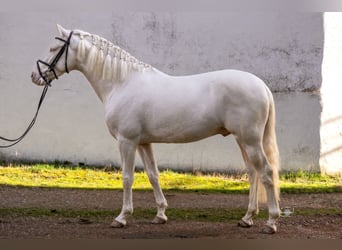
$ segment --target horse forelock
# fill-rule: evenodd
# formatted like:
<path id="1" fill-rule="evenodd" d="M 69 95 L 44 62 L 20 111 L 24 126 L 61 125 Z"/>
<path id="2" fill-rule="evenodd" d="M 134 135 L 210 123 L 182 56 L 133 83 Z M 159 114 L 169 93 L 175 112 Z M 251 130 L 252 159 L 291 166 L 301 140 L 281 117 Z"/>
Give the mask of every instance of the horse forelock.
<path id="1" fill-rule="evenodd" d="M 96 76 L 101 78 L 103 80 L 107 80 L 124 81 L 130 72 L 135 71 L 144 71 L 144 69 L 152 67 L 150 65 L 143 62 L 137 59 L 131 55 L 126 51 L 118 46 L 115 45 L 106 39 L 101 37 L 97 35 L 92 34 L 79 30 L 75 30 L 74 34 L 79 36 L 80 40 L 77 46 L 76 56 L 79 61 L 86 61 L 86 70 L 93 72 Z M 86 43 L 90 43 L 90 46 L 86 46 Z"/>

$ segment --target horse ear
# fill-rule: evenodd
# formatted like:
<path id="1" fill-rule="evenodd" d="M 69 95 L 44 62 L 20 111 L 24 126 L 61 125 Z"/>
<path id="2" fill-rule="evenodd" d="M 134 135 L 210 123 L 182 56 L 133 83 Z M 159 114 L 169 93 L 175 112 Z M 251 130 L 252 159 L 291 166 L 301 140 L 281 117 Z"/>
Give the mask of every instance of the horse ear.
<path id="1" fill-rule="evenodd" d="M 68 36 L 69 33 L 68 30 L 67 30 L 60 25 L 58 24 L 56 24 L 58 32 L 59 32 L 60 36 L 64 37 Z"/>

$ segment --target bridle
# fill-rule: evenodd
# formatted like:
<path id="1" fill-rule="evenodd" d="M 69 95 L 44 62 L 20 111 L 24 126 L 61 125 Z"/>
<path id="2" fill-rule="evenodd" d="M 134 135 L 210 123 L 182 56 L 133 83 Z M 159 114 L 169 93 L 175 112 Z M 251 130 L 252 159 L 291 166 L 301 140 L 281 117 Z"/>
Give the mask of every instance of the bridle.
<path id="1" fill-rule="evenodd" d="M 63 42 L 64 42 L 64 45 L 62 46 L 57 54 L 53 60 L 50 64 L 41 60 L 37 60 L 37 65 L 38 71 L 41 77 L 44 81 L 46 85 L 51 86 L 51 84 L 52 80 L 47 79 L 45 75 L 42 72 L 40 67 L 40 63 L 48 67 L 48 71 L 53 73 L 55 77 L 55 79 L 58 79 L 58 77 L 55 71 L 55 67 L 58 62 L 64 53 L 65 51 L 65 69 L 66 73 L 69 73 L 68 66 L 67 67 L 68 51 L 69 47 L 71 38 L 73 33 L 73 31 L 71 31 L 67 40 L 61 39 L 63 38 L 56 37 L 54 38 Z"/>
<path id="2" fill-rule="evenodd" d="M 53 73 L 55 79 L 58 79 L 58 77 L 55 71 L 55 67 L 58 62 L 65 52 L 65 70 L 68 74 L 69 72 L 67 63 L 68 55 L 68 51 L 73 31 L 71 31 L 67 40 L 57 37 L 54 38 L 61 41 L 65 43 L 64 44 L 60 49 L 55 57 L 50 64 L 41 60 L 37 60 L 37 67 L 40 77 L 44 80 L 45 84 L 45 85 L 40 98 L 38 104 L 37 110 L 31 122 L 27 128 L 21 136 L 15 139 L 10 139 L 3 137 L 0 136 L 0 140 L 2 140 L 11 143 L 8 145 L 0 145 L 0 148 L 8 148 L 15 145 L 21 141 L 28 133 L 31 129 L 36 121 L 40 108 L 46 95 L 48 89 L 51 85 L 51 83 L 54 79 L 50 79 L 46 78 L 46 74 L 43 74 L 40 67 L 40 63 L 48 67 L 48 71 Z"/>

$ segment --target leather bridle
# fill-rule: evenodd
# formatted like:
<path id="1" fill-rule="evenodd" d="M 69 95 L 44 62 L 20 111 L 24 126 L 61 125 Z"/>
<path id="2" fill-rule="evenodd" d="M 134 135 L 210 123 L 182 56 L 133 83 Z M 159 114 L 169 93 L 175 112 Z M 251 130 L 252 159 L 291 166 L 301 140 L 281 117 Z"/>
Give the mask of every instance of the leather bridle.
<path id="1" fill-rule="evenodd" d="M 69 73 L 68 66 L 67 67 L 68 51 L 69 47 L 71 38 L 73 33 L 73 31 L 71 31 L 67 40 L 61 39 L 63 38 L 56 37 L 54 38 L 63 42 L 64 42 L 64 45 L 62 46 L 57 54 L 53 60 L 50 64 L 41 60 L 39 60 L 37 61 L 37 65 L 38 71 L 41 77 L 44 81 L 46 85 L 51 86 L 52 78 L 51 80 L 46 78 L 46 74 L 43 74 L 40 67 L 40 63 L 48 67 L 48 71 L 53 73 L 56 80 L 58 77 L 55 71 L 55 67 L 58 62 L 64 53 L 65 51 L 65 69 L 66 73 Z"/>
<path id="2" fill-rule="evenodd" d="M 41 60 L 37 60 L 37 65 L 38 71 L 42 79 L 44 80 L 45 84 L 44 88 L 41 95 L 36 112 L 31 122 L 27 128 L 21 136 L 15 139 L 10 139 L 3 137 L 0 136 L 0 140 L 2 140 L 11 143 L 7 145 L 0 145 L 0 148 L 8 148 L 15 145 L 21 141 L 28 133 L 31 129 L 35 123 L 40 109 L 47 92 L 49 86 L 50 87 L 51 86 L 51 82 L 54 80 L 46 78 L 46 74 L 45 74 L 41 71 L 40 64 L 42 64 L 48 67 L 48 71 L 53 73 L 56 80 L 58 77 L 55 71 L 55 67 L 58 62 L 65 52 L 65 70 L 68 74 L 69 72 L 67 63 L 68 55 L 68 51 L 73 31 L 71 31 L 67 40 L 61 39 L 63 38 L 56 37 L 56 39 L 61 41 L 65 43 L 64 44 L 60 49 L 55 57 L 50 64 Z"/>

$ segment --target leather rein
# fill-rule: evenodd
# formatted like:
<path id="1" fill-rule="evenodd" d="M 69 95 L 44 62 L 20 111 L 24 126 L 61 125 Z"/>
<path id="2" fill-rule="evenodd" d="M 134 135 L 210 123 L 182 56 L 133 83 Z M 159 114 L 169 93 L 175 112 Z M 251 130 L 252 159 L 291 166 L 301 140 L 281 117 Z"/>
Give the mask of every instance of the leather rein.
<path id="1" fill-rule="evenodd" d="M 58 77 L 55 71 L 55 67 L 58 62 L 65 52 L 65 70 L 68 74 L 69 73 L 68 66 L 67 67 L 68 51 L 69 47 L 71 38 L 73 33 L 73 31 L 71 31 L 67 40 L 57 37 L 54 38 L 61 41 L 65 43 L 64 44 L 50 64 L 41 60 L 37 60 L 37 67 L 40 77 L 44 80 L 45 84 L 45 85 L 38 103 L 37 109 L 35 114 L 31 122 L 27 128 L 22 135 L 15 139 L 11 139 L 0 136 L 0 140 L 4 141 L 11 144 L 5 145 L 0 145 L 0 148 L 8 148 L 13 146 L 20 142 L 28 133 L 31 129 L 35 123 L 40 109 L 46 95 L 48 88 L 51 87 L 51 82 L 55 79 L 48 79 L 45 72 L 45 74 L 44 74 L 40 68 L 40 64 L 42 64 L 48 67 L 48 69 L 46 72 L 52 72 L 56 80 Z"/>

